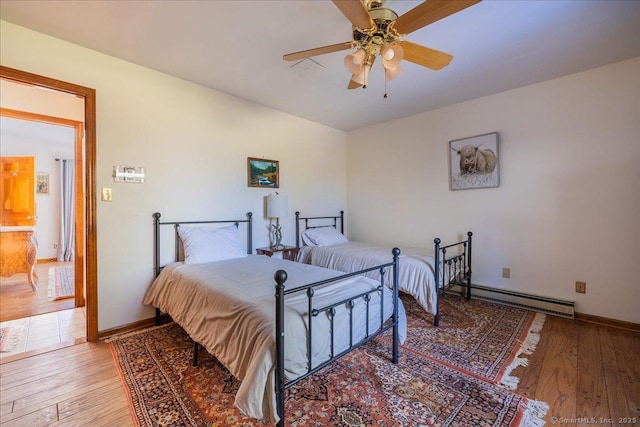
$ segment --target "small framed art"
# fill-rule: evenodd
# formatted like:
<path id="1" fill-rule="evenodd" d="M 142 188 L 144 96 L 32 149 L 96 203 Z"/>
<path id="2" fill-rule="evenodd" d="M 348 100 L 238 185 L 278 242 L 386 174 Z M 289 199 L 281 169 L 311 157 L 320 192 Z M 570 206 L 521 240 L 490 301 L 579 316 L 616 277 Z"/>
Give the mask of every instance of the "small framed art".
<path id="1" fill-rule="evenodd" d="M 279 161 L 249 157 L 247 162 L 248 184 L 249 187 L 279 188 Z"/>
<path id="2" fill-rule="evenodd" d="M 499 181 L 498 134 L 496 132 L 455 140 L 449 141 L 449 160 L 450 190 L 456 190 L 499 187 Z"/>
<path id="3" fill-rule="evenodd" d="M 49 174 L 47 173 L 38 172 L 37 174 L 36 172 L 36 194 L 49 194 Z"/>

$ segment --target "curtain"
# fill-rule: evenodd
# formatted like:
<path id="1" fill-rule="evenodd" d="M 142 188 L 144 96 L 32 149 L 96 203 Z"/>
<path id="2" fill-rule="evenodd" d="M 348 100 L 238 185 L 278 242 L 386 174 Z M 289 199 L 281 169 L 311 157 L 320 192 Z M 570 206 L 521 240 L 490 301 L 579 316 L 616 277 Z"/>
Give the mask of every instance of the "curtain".
<path id="1" fill-rule="evenodd" d="M 75 204 L 74 177 L 75 161 L 72 159 L 60 159 L 61 196 L 60 235 L 60 240 L 57 257 L 57 261 L 73 261 L 75 253 Z"/>

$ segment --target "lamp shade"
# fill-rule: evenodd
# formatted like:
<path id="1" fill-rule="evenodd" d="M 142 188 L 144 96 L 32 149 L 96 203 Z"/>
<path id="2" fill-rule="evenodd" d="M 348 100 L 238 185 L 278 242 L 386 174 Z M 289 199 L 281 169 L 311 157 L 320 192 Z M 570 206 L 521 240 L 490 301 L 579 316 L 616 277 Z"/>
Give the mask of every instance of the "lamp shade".
<path id="1" fill-rule="evenodd" d="M 344 64 L 348 71 L 353 74 L 357 74 L 361 72 L 366 57 L 366 53 L 364 49 L 359 49 L 353 54 L 345 56 L 344 60 Z"/>
<path id="2" fill-rule="evenodd" d="M 353 81 L 361 85 L 365 85 L 368 83 L 368 79 L 369 73 L 371 69 L 371 65 L 364 65 L 364 66 L 361 72 L 357 74 L 355 74 L 352 78 Z"/>
<path id="3" fill-rule="evenodd" d="M 382 62 L 384 69 L 392 69 L 398 66 L 404 55 L 404 51 L 400 46 L 396 45 L 385 44 L 381 50 Z"/>
<path id="4" fill-rule="evenodd" d="M 288 215 L 288 196 L 284 195 L 276 194 L 269 194 L 267 197 L 267 217 L 272 218 L 286 218 Z"/>
<path id="5" fill-rule="evenodd" d="M 386 81 L 391 81 L 401 73 L 402 73 L 403 70 L 399 65 L 393 68 L 385 68 L 385 75 Z"/>

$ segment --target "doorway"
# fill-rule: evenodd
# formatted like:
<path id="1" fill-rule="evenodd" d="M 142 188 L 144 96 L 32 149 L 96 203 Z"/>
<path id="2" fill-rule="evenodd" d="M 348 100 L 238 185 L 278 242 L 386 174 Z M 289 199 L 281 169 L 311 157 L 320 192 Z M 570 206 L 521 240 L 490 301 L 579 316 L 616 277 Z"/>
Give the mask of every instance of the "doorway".
<path id="1" fill-rule="evenodd" d="M 81 142 L 76 144 L 76 158 L 80 165 L 77 172 L 76 187 L 76 217 L 74 226 L 75 236 L 75 253 L 73 259 L 75 276 L 82 279 L 77 281 L 80 292 L 76 292 L 76 305 L 86 305 L 86 340 L 91 341 L 98 341 L 97 302 L 97 250 L 95 180 L 95 163 L 96 141 L 95 90 L 69 83 L 5 67 L 0 65 L 0 78 L 20 83 L 62 92 L 84 98 L 84 132 L 79 131 Z"/>

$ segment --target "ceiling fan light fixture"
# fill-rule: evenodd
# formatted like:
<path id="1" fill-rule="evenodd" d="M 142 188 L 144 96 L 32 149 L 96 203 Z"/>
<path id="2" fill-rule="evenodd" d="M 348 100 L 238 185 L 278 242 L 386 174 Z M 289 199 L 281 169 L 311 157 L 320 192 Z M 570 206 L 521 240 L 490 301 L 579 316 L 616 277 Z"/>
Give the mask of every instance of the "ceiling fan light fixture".
<path id="1" fill-rule="evenodd" d="M 363 49 L 358 49 L 355 53 L 351 54 L 345 56 L 344 61 L 345 68 L 352 74 L 357 74 L 361 73 L 366 57 L 366 51 Z"/>
<path id="2" fill-rule="evenodd" d="M 387 82 L 392 80 L 402 73 L 403 69 L 399 66 L 395 66 L 397 67 L 389 68 L 385 68 L 385 79 Z"/>
<path id="3" fill-rule="evenodd" d="M 371 69 L 371 65 L 365 64 L 362 68 L 361 72 L 357 73 L 358 74 L 354 73 L 352 80 L 357 83 L 363 86 L 366 86 L 368 81 L 369 74 Z"/>
<path id="4" fill-rule="evenodd" d="M 421 28 L 461 11 L 483 0 L 425 0 L 399 17 L 393 10 L 383 7 L 387 0 L 333 0 L 334 4 L 352 24 L 352 41 L 335 44 L 283 55 L 284 60 L 292 61 L 344 50 L 356 48 L 358 50 L 344 58 L 345 68 L 353 75 L 346 89 L 354 89 L 361 86 L 366 87 L 369 73 L 376 57 L 380 55 L 385 74 L 385 83 L 398 76 L 403 71 L 399 64 L 404 58 L 405 52 L 409 62 L 435 70 L 439 70 L 450 63 L 452 56 L 448 54 L 405 40 L 405 36 Z"/>
<path id="5" fill-rule="evenodd" d="M 360 64 L 355 64 L 353 60 L 353 55 L 346 55 L 344 59 L 344 64 L 346 69 L 352 74 L 359 74 L 362 70 L 364 65 Z"/>
<path id="6" fill-rule="evenodd" d="M 353 62 L 356 64 L 360 65 L 364 63 L 366 56 L 366 52 L 364 49 L 360 48 L 352 55 L 353 57 Z"/>
<path id="7" fill-rule="evenodd" d="M 391 69 L 397 67 L 403 58 L 404 52 L 401 46 L 397 45 L 391 45 L 387 43 L 383 46 L 381 50 L 382 64 L 385 69 Z"/>

